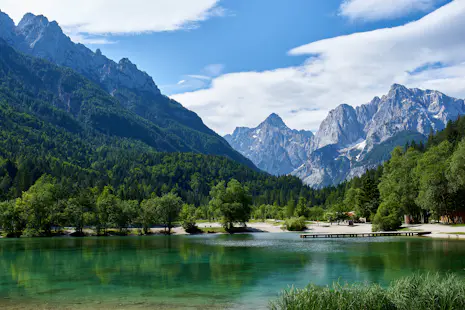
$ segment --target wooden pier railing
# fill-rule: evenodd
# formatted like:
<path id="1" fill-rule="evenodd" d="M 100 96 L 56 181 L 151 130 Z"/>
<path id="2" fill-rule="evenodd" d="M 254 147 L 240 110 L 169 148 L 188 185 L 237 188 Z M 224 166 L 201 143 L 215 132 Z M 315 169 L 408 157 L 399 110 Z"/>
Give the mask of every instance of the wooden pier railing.
<path id="1" fill-rule="evenodd" d="M 301 234 L 299 238 L 346 238 L 367 237 L 375 237 L 398 236 L 421 236 L 431 234 L 431 232 L 424 232 L 404 231 L 402 232 L 381 232 L 359 233 L 323 233 Z"/>

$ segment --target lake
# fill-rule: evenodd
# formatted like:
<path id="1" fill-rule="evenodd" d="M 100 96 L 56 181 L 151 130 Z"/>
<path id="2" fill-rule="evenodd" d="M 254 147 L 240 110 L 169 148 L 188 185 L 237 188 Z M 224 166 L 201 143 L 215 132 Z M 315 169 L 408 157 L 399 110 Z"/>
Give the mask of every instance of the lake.
<path id="1" fill-rule="evenodd" d="M 164 236 L 92 238 L 0 239 L 0 307 L 13 307 L 17 309 L 35 309 L 39 306 L 54 309 L 140 309 L 158 308 L 215 309 L 219 308 L 246 309 L 266 309 L 269 300 L 275 298 L 281 290 L 291 285 L 303 287 L 311 282 L 322 285 L 338 280 L 350 282 L 376 282 L 386 285 L 392 280 L 416 272 L 450 272 L 465 274 L 465 243 L 460 241 L 402 237 L 304 240 L 294 233 L 258 233 L 243 235 Z"/>

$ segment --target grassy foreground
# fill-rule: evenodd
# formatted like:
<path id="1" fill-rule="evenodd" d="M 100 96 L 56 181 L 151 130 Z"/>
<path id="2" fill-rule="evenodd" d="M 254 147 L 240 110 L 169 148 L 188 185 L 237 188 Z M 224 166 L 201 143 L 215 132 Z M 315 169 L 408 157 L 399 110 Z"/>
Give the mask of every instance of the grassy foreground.
<path id="1" fill-rule="evenodd" d="M 420 275 L 416 274 L 393 282 L 387 289 L 375 284 L 359 284 L 343 285 L 336 283 L 331 286 L 322 287 L 311 285 L 304 289 L 298 289 L 292 288 L 282 292 L 279 299 L 270 303 L 270 309 L 277 310 L 285 310 L 335 309 L 344 310 L 354 309 L 403 310 L 414 309 L 418 310 L 429 309 L 465 309 L 465 280 L 459 276 L 453 275 L 444 276 L 436 275 Z"/>

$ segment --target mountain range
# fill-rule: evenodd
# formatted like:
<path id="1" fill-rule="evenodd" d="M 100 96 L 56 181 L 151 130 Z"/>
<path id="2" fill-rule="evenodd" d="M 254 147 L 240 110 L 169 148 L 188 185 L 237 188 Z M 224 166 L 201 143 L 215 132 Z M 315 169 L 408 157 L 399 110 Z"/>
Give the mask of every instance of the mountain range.
<path id="1" fill-rule="evenodd" d="M 335 185 L 343 181 L 362 174 L 368 169 L 373 168 L 389 158 L 390 151 L 397 145 L 402 145 L 413 140 L 418 141 L 425 140 L 430 133 L 444 129 L 448 121 L 457 119 L 459 115 L 465 114 L 465 105 L 464 100 L 452 98 L 440 92 L 432 90 L 410 89 L 398 84 L 393 84 L 387 95 L 375 98 L 370 102 L 355 108 L 349 105 L 343 104 L 331 111 L 321 124 L 314 136 L 310 132 L 292 130 L 287 127 L 279 116 L 273 114 L 256 128 L 237 128 L 232 135 L 225 136 L 226 140 L 237 150 L 252 160 L 258 167 L 276 175 L 289 174 L 300 177 L 306 184 L 316 188 Z"/>
<path id="2" fill-rule="evenodd" d="M 123 58 L 117 63 L 106 57 L 98 49 L 95 53 L 83 45 L 74 43 L 62 30 L 56 22 L 50 22 L 45 16 L 37 16 L 29 13 L 16 25 L 8 15 L 0 11 L 1 68 L 5 76 L 13 71 L 19 79 L 27 77 L 36 85 L 32 90 L 38 97 L 43 86 L 54 95 L 54 106 L 70 114 L 83 128 L 89 126 L 106 134 L 141 140 L 161 152 L 191 152 L 225 156 L 254 168 L 253 163 L 237 152 L 220 136 L 206 126 L 198 115 L 185 108 L 179 103 L 162 94 L 150 76 L 141 70 L 127 58 Z M 54 68 L 37 61 L 37 58 L 63 68 L 70 68 L 73 72 Z M 86 97 L 79 93 L 83 84 L 91 88 Z M 31 66 L 31 62 L 37 64 L 43 72 Z M 23 57 L 18 51 L 34 58 Z M 52 76 L 51 71 L 60 73 Z"/>
<path id="3" fill-rule="evenodd" d="M 394 83 L 387 95 L 375 98 L 369 103 L 356 107 L 343 104 L 330 112 L 314 135 L 311 131 L 290 129 L 277 114 L 272 114 L 255 128 L 238 127 L 232 134 L 221 137 L 205 125 L 200 117 L 177 102 L 162 94 L 151 77 L 126 58 L 116 62 L 104 56 L 100 50 L 93 52 L 84 45 L 73 43 L 55 21 L 50 22 L 46 17 L 28 14 L 16 25 L 8 15 L 0 11 L 0 98 L 20 112 L 28 113 L 41 120 L 92 141 L 92 145 L 107 144 L 120 145 L 127 140 L 139 142 L 157 152 L 188 152 L 225 156 L 254 169 L 259 168 L 273 175 L 289 175 L 297 176 L 310 186 L 317 188 L 334 185 L 358 175 L 388 159 L 392 148 L 412 140 L 420 141 L 425 139 L 429 133 L 444 129 L 449 120 L 453 120 L 465 113 L 465 105 L 463 100 L 453 98 L 432 90 L 409 89 Z"/>

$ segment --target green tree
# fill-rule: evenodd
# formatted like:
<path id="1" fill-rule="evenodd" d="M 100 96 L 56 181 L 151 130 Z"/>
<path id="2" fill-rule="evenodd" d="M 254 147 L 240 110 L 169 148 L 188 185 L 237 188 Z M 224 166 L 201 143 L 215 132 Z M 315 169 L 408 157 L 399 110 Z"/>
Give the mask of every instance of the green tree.
<path id="1" fill-rule="evenodd" d="M 299 197 L 298 201 L 294 214 L 295 216 L 300 218 L 301 217 L 308 218 L 309 214 L 309 210 L 308 203 L 306 198 L 301 196 L 302 197 Z"/>
<path id="2" fill-rule="evenodd" d="M 418 194 L 418 182 L 414 172 L 420 153 L 410 147 L 404 155 L 401 148 L 398 147 L 393 150 L 391 158 L 384 166 L 384 174 L 378 187 L 380 192 L 380 198 L 382 202 L 379 207 L 373 221 L 375 230 L 395 230 L 401 226 L 403 214 L 411 215 L 418 220 L 421 211 L 416 201 Z"/>
<path id="3" fill-rule="evenodd" d="M 255 218 L 260 219 L 264 222 L 266 221 L 268 215 L 269 209 L 267 205 L 261 204 L 257 209 L 255 213 Z"/>
<path id="4" fill-rule="evenodd" d="M 0 225 L 4 233 L 8 236 L 14 236 L 19 237 L 22 233 L 26 226 L 26 221 L 24 213 L 24 209 L 21 208 L 21 204 L 18 204 L 13 200 L 7 201 L 0 202 Z"/>
<path id="5" fill-rule="evenodd" d="M 135 222 L 137 215 L 139 207 L 139 203 L 134 200 L 123 200 L 117 199 L 114 207 L 110 209 L 109 220 L 117 229 L 118 227 L 120 234 L 131 225 Z"/>
<path id="6" fill-rule="evenodd" d="M 449 188 L 451 192 L 455 193 L 465 189 L 465 139 L 458 144 L 456 149 L 450 159 L 446 172 L 446 176 L 449 183 Z"/>
<path id="7" fill-rule="evenodd" d="M 396 203 L 389 199 L 394 197 L 390 197 L 385 201 L 382 202 L 373 220 L 373 231 L 394 231 L 398 229 L 402 225 L 401 216 L 401 211 L 398 207 Z"/>
<path id="8" fill-rule="evenodd" d="M 180 218 L 183 229 L 188 233 L 197 233 L 200 231 L 197 226 L 196 221 L 197 220 L 196 215 L 196 210 L 195 206 L 191 205 L 184 204 L 181 210 L 179 217 L 179 220 Z"/>
<path id="9" fill-rule="evenodd" d="M 374 175 L 367 173 L 361 177 L 362 184 L 357 194 L 357 206 L 355 210 L 359 216 L 364 218 L 371 219 L 375 214 L 379 206 L 380 202 L 380 196 L 378 186 L 379 182 L 377 182 Z"/>
<path id="10" fill-rule="evenodd" d="M 339 226 L 339 224 L 340 222 L 345 221 L 349 219 L 348 212 L 352 211 L 347 206 L 342 203 L 335 203 L 330 209 L 333 215 L 333 220 L 337 222 Z"/>
<path id="11" fill-rule="evenodd" d="M 252 198 L 247 187 L 242 185 L 239 181 L 232 179 L 225 187 L 225 182 L 221 182 L 215 186 L 212 187 L 210 194 L 211 198 L 210 205 L 215 209 L 220 211 L 222 219 L 221 220 L 222 224 L 226 231 L 233 232 L 234 224 L 239 223 L 245 224 L 250 219 L 251 211 L 251 204 Z"/>
<path id="12" fill-rule="evenodd" d="M 84 227 L 92 223 L 92 215 L 94 211 L 95 207 L 95 201 L 92 201 L 92 199 L 84 194 L 79 195 L 81 196 L 75 198 L 73 197 L 68 199 L 65 205 L 64 216 L 68 224 L 74 227 L 77 234 L 82 236 Z"/>
<path id="13" fill-rule="evenodd" d="M 289 199 L 289 200 L 285 208 L 285 215 L 288 219 L 289 218 L 293 217 L 295 212 L 295 208 L 296 208 L 294 199 Z"/>
<path id="14" fill-rule="evenodd" d="M 310 208 L 309 213 L 309 214 L 308 218 L 312 220 L 322 221 L 324 214 L 324 209 L 321 207 L 319 206 L 317 207 Z"/>
<path id="15" fill-rule="evenodd" d="M 157 198 L 155 202 L 156 206 L 156 219 L 165 226 L 165 232 L 167 228 L 167 234 L 171 234 L 171 230 L 173 226 L 173 222 L 177 220 L 182 207 L 183 203 L 182 199 L 175 194 L 171 193 L 168 193 L 159 198 Z"/>
<path id="16" fill-rule="evenodd" d="M 100 233 L 106 234 L 108 227 L 110 223 L 110 214 L 112 213 L 112 209 L 115 208 L 119 200 L 113 193 L 114 189 L 110 186 L 105 186 L 102 192 L 98 197 L 96 203 L 96 224 L 97 234 L 102 234 Z"/>
<path id="17" fill-rule="evenodd" d="M 431 148 L 419 159 L 418 164 L 415 170 L 415 173 L 419 181 L 419 193 L 416 202 L 425 210 L 430 210 L 438 216 L 445 215 L 450 216 L 456 210 L 456 206 L 453 195 L 450 193 L 448 180 L 446 176 L 446 173 L 449 167 L 448 160 L 452 153 L 453 147 L 449 141 L 445 141 L 440 144 Z"/>
<path id="18" fill-rule="evenodd" d="M 359 188 L 349 188 L 351 189 L 347 190 L 345 194 L 343 203 L 346 208 L 350 210 L 356 210 L 359 216 L 362 217 L 366 217 L 364 212 L 361 207 L 361 202 L 362 190 Z"/>
<path id="19" fill-rule="evenodd" d="M 58 202 L 56 180 L 48 175 L 44 175 L 38 179 L 30 189 L 22 194 L 21 198 L 16 201 L 17 207 L 24 210 L 24 214 L 27 223 L 28 235 L 37 235 L 42 234 L 51 235 L 51 230 L 57 215 L 57 206 Z"/>
<path id="20" fill-rule="evenodd" d="M 150 232 L 150 228 L 155 224 L 156 220 L 157 200 L 159 198 L 151 198 L 143 201 L 142 202 L 139 209 L 138 216 L 136 222 L 138 225 L 142 230 L 144 234 L 149 234 Z"/>

